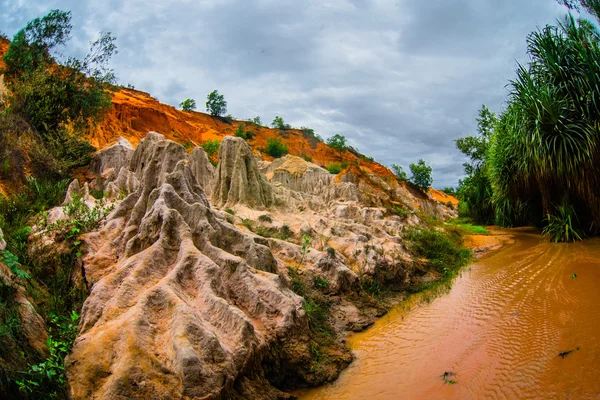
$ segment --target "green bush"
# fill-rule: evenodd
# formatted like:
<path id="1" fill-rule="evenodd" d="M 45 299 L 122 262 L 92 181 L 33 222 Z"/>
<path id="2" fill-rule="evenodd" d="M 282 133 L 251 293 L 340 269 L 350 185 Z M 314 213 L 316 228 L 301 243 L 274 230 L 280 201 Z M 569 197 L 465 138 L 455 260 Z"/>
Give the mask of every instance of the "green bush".
<path id="1" fill-rule="evenodd" d="M 342 171 L 342 167 L 340 163 L 330 163 L 332 164 L 328 164 L 326 168 L 329 172 L 330 173 L 336 175 L 338 174 Z"/>
<path id="2" fill-rule="evenodd" d="M 396 205 L 391 208 L 391 210 L 392 212 L 403 219 L 404 219 L 408 218 L 409 214 L 410 214 L 408 210 L 403 206 Z"/>
<path id="3" fill-rule="evenodd" d="M 273 221 L 272 216 L 268 214 L 263 214 L 258 217 L 258 220 L 261 222 L 268 223 L 272 223 Z"/>
<path id="4" fill-rule="evenodd" d="M 326 169 L 332 174 L 336 175 L 338 174 L 348 167 L 348 163 L 346 162 L 342 162 L 344 163 L 332 163 L 327 165 Z"/>
<path id="5" fill-rule="evenodd" d="M 391 167 L 392 170 L 399 180 L 406 181 L 408 181 L 408 178 L 406 173 L 401 165 L 396 164 L 392 164 Z"/>
<path id="6" fill-rule="evenodd" d="M 448 278 L 454 276 L 459 269 L 467 264 L 472 260 L 473 256 L 470 250 L 462 247 L 462 231 L 449 229 L 444 230 L 417 228 L 413 228 L 406 233 L 404 237 L 408 242 L 408 248 L 411 253 L 417 257 L 426 258 L 428 265 L 434 268 L 444 276 Z"/>
<path id="7" fill-rule="evenodd" d="M 277 158 L 281 157 L 287 154 L 288 150 L 287 145 L 283 143 L 281 139 L 277 138 L 268 138 L 267 141 L 267 145 L 265 151 L 270 156 Z"/>
<path id="8" fill-rule="evenodd" d="M 314 129 L 306 127 L 304 127 L 304 126 L 300 128 L 304 134 L 309 136 L 314 137 L 315 135 Z"/>
<path id="9" fill-rule="evenodd" d="M 313 161 L 312 157 L 308 156 L 305 152 L 302 152 L 300 156 L 301 156 L 301 158 L 308 162 L 312 162 Z"/>
<path id="10" fill-rule="evenodd" d="M 580 231 L 577 226 L 579 222 L 577 216 L 573 207 L 567 204 L 556 206 L 555 214 L 548 214 L 545 221 L 546 225 L 543 230 L 543 234 L 549 237 L 551 241 L 558 242 L 572 242 L 581 240 L 584 236 L 583 232 Z"/>
<path id="11" fill-rule="evenodd" d="M 220 143 L 219 141 L 215 139 L 216 140 L 206 139 L 201 145 L 201 146 L 205 151 L 210 159 L 213 159 L 218 153 L 220 147 Z"/>
<path id="12" fill-rule="evenodd" d="M 235 132 L 235 136 L 241 138 L 245 140 L 252 140 L 253 136 L 254 136 L 252 132 L 246 130 L 246 125 L 243 123 L 239 125 L 238 126 Z"/>

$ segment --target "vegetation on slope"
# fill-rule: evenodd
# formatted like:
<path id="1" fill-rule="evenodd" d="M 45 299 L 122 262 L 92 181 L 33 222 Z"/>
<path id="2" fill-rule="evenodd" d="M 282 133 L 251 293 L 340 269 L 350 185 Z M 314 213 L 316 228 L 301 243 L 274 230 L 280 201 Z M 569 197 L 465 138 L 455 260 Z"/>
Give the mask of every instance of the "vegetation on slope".
<path id="1" fill-rule="evenodd" d="M 107 32 L 91 45 L 90 53 L 83 59 L 69 58 L 60 64 L 51 54 L 55 49 L 66 44 L 72 27 L 70 13 L 54 9 L 46 16 L 32 20 L 14 36 L 3 58 L 3 73 L 8 91 L 0 104 L 0 175 L 8 190 L 19 188 L 18 193 L 10 198 L 0 196 L 0 224 L 7 247 L 0 255 L 1 261 L 8 266 L 16 277 L 7 281 L 0 279 L 0 300 L 4 311 L 0 313 L 0 392 L 14 398 L 66 398 L 66 380 L 64 372 L 64 358 L 69 352 L 77 331 L 78 313 L 87 294 L 84 282 L 74 280 L 82 250 L 77 236 L 96 224 L 106 210 L 101 206 L 92 210 L 76 200 L 67 211 L 68 222 L 46 227 L 54 232 L 56 244 L 60 249 L 55 252 L 34 252 L 28 245 L 32 225 L 47 220 L 46 210 L 59 204 L 64 198 L 68 183 L 74 169 L 88 164 L 95 149 L 80 137 L 91 125 L 100 121 L 112 105 L 108 90 L 116 78 L 106 64 L 116 49 L 113 37 Z M 48 328 L 47 355 L 41 354 L 32 349 L 24 332 L 16 300 L 19 287 L 24 287 L 32 297 L 37 312 L 43 317 Z"/>

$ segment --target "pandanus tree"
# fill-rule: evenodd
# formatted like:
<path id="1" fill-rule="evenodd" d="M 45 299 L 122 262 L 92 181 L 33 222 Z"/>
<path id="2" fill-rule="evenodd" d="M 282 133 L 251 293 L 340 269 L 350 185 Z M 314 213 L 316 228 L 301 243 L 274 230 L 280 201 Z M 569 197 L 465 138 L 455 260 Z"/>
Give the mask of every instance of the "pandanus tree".
<path id="1" fill-rule="evenodd" d="M 493 189 L 497 223 L 508 225 L 529 219 L 540 222 L 554 220 L 557 213 L 566 213 L 570 221 L 579 221 L 580 227 L 590 232 L 598 232 L 600 227 L 600 139 L 600 35 L 594 25 L 587 21 L 577 20 L 570 15 L 556 26 L 548 26 L 528 36 L 528 50 L 531 60 L 528 66 L 518 65 L 516 79 L 512 81 L 508 107 L 502 115 L 492 139 L 489 152 L 490 168 L 489 172 Z"/>

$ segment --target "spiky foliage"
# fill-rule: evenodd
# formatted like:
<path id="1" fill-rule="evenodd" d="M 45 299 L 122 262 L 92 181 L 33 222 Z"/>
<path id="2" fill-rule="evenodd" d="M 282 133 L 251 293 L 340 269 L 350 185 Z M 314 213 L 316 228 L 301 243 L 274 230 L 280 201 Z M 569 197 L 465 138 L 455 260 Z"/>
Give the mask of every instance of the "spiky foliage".
<path id="1" fill-rule="evenodd" d="M 576 212 L 588 232 L 598 232 L 600 225 L 600 177 L 596 169 L 600 162 L 600 58 L 599 33 L 589 21 L 578 21 L 570 15 L 556 26 L 548 26 L 529 35 L 527 42 L 531 61 L 528 66 L 518 65 L 516 79 L 512 81 L 508 107 L 501 117 L 489 149 L 489 172 L 497 224 L 510 225 L 526 221 L 540 223 L 549 216 L 557 216 L 557 208 L 552 205 L 558 203 Z"/>

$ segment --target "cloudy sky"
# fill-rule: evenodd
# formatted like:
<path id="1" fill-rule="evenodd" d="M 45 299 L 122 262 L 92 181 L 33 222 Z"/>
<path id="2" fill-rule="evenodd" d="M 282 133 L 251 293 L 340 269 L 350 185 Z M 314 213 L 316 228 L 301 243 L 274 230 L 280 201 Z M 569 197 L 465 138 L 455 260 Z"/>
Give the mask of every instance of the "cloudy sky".
<path id="1" fill-rule="evenodd" d="M 122 84 L 129 83 L 168 104 L 176 105 L 186 98 L 194 98 L 202 107 L 209 92 L 217 88 L 228 100 L 228 110 L 235 118 L 244 119 L 258 115 L 268 123 L 278 114 L 293 126 L 310 126 L 324 138 L 339 133 L 345 135 L 351 145 L 385 165 L 396 163 L 406 166 L 422 157 L 433 166 L 435 187 L 455 186 L 462 175 L 463 156 L 455 149 L 454 139 L 475 133 L 477 111 L 484 102 L 494 111 L 501 111 L 516 61 L 527 62 L 525 36 L 537 27 L 552 23 L 566 11 L 553 0 L 182 0 L 82 0 L 76 1 L 0 0 L 0 31 L 11 36 L 29 20 L 56 8 L 72 11 L 73 38 L 65 53 L 81 55 L 102 28 L 116 35 L 119 52 L 111 62 Z"/>

